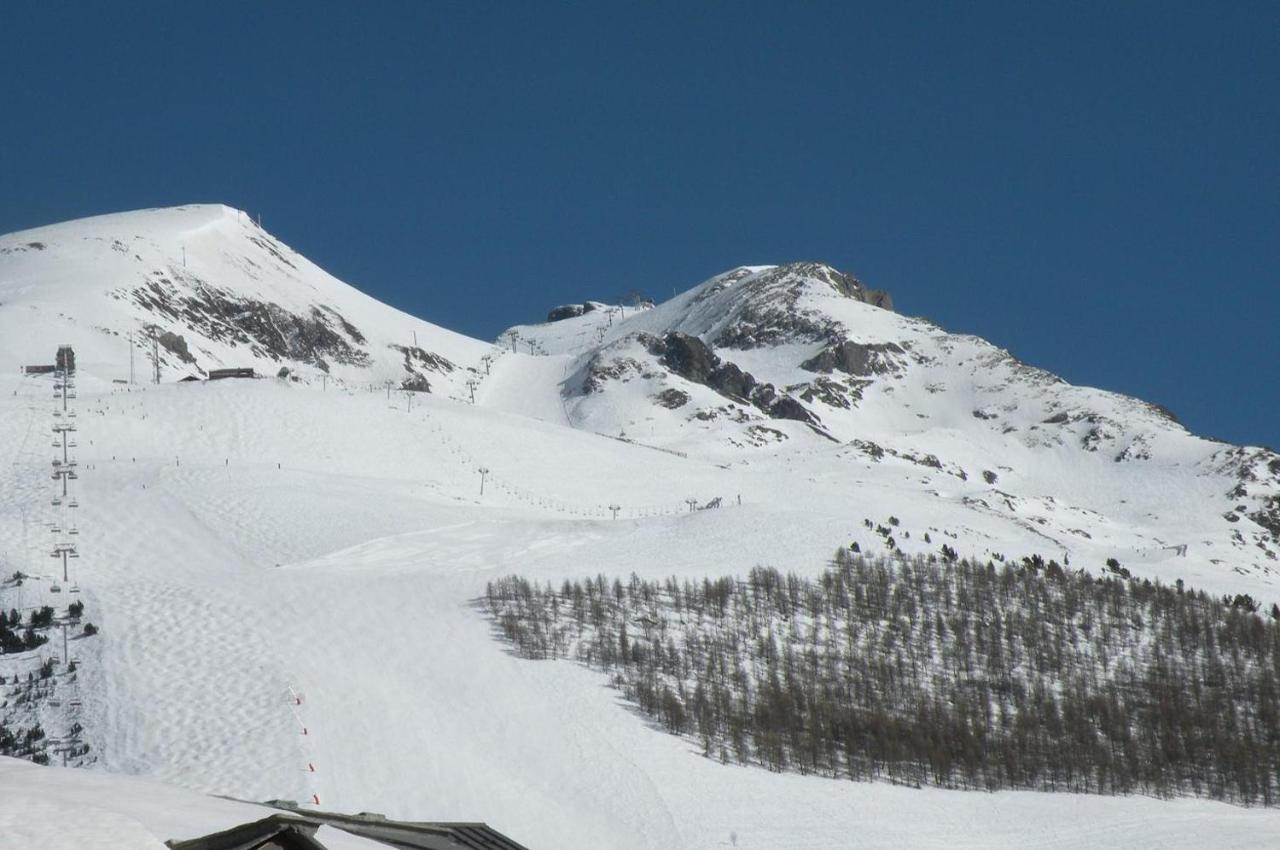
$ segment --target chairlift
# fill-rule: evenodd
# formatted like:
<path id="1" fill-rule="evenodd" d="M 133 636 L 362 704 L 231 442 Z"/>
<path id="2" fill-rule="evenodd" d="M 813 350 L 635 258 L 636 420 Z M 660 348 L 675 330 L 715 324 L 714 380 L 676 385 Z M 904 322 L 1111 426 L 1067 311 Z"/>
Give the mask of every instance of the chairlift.
<path id="1" fill-rule="evenodd" d="M 78 559 L 81 557 L 77 551 L 70 551 L 69 554 L 69 558 L 74 559 Z"/>
<path id="2" fill-rule="evenodd" d="M 79 535 L 78 527 L 73 527 L 69 528 L 67 533 L 70 535 Z"/>
<path id="3" fill-rule="evenodd" d="M 60 526 L 55 523 L 49 525 L 49 531 L 54 534 L 61 533 L 62 530 Z"/>
<path id="4" fill-rule="evenodd" d="M 62 499 L 59 497 L 54 497 L 51 501 L 52 506 L 56 507 L 62 505 Z"/>
<path id="5" fill-rule="evenodd" d="M 49 589 L 51 593 L 61 593 L 61 586 L 56 583 L 52 583 Z"/>
<path id="6" fill-rule="evenodd" d="M 78 508 L 79 504 L 77 500 L 74 497 L 67 503 L 69 508 Z"/>
<path id="7" fill-rule="evenodd" d="M 72 584 L 69 588 L 69 593 L 76 594 L 80 593 L 80 589 L 78 584 Z"/>

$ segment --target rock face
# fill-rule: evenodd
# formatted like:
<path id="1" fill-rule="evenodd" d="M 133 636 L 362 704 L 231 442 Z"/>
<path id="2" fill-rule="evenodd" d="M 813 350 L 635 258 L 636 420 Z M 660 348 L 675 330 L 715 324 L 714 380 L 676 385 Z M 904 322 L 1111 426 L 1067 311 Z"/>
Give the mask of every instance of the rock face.
<path id="1" fill-rule="evenodd" d="M 906 352 L 901 346 L 895 343 L 861 344 L 851 340 L 843 340 L 829 346 L 813 357 L 802 363 L 801 367 L 809 371 L 825 374 L 829 374 L 837 370 L 856 377 L 867 377 L 894 372 L 899 368 L 899 357 L 905 357 Z"/>
<path id="2" fill-rule="evenodd" d="M 775 266 L 763 272 L 743 275 L 736 280 L 730 274 L 722 281 L 723 287 L 710 287 L 705 294 L 710 297 L 730 286 L 746 286 L 748 291 L 733 321 L 723 328 L 713 340 L 717 347 L 750 349 L 800 341 L 838 343 L 845 339 L 845 329 L 826 312 L 800 307 L 801 298 L 817 288 L 827 287 L 839 296 L 887 310 L 893 310 L 892 298 L 886 292 L 867 288 L 853 276 L 821 263 L 802 262 Z"/>
<path id="3" fill-rule="evenodd" d="M 402 390 L 421 392 L 431 392 L 431 386 L 426 373 L 433 372 L 440 374 L 446 374 L 456 369 L 455 365 L 443 357 L 414 346 L 404 346 L 393 344 L 388 347 L 401 353 L 406 374 L 399 385 Z"/>
<path id="4" fill-rule="evenodd" d="M 172 270 L 167 274 L 159 271 L 151 273 L 146 283 L 120 294 L 152 313 L 183 324 L 209 339 L 247 345 L 254 355 L 278 361 L 289 360 L 310 364 L 328 372 L 330 362 L 361 366 L 370 364 L 369 354 L 360 347 L 364 339 L 362 334 L 333 309 L 323 306 L 312 306 L 309 314 L 294 313 L 274 303 L 256 300 L 213 285 L 195 276 Z M 177 335 L 169 334 L 176 339 L 164 346 L 186 362 L 196 362 L 183 341 L 181 349 L 176 347 Z"/>
<path id="5" fill-rule="evenodd" d="M 552 309 L 548 314 L 546 321 L 550 323 L 581 316 L 596 310 L 599 306 L 597 302 L 586 302 L 581 304 L 574 304 L 562 305 Z"/>
<path id="6" fill-rule="evenodd" d="M 190 352 L 184 337 L 174 333 L 166 331 L 158 335 L 158 343 L 185 363 L 193 364 L 197 361 Z"/>
<path id="7" fill-rule="evenodd" d="M 752 375 L 731 362 L 722 360 L 698 337 L 676 331 L 667 333 L 663 338 L 648 337 L 644 340 L 649 351 L 660 358 L 660 362 L 673 373 L 687 380 L 706 386 L 731 399 L 753 405 L 772 418 L 796 420 L 817 426 L 820 421 L 794 398 L 780 394 L 772 384 L 758 382 Z"/>

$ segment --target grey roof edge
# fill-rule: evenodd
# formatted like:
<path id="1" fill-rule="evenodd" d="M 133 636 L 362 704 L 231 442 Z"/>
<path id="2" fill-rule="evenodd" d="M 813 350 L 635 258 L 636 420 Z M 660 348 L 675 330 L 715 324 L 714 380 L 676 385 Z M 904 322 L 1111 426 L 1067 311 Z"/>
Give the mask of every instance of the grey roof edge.
<path id="1" fill-rule="evenodd" d="M 254 822 L 237 825 L 225 830 L 190 839 L 179 840 L 170 838 L 164 845 L 172 850 L 248 850 L 284 832 L 293 832 L 296 840 L 310 850 L 326 850 L 314 837 L 321 823 L 291 814 L 273 814 Z"/>

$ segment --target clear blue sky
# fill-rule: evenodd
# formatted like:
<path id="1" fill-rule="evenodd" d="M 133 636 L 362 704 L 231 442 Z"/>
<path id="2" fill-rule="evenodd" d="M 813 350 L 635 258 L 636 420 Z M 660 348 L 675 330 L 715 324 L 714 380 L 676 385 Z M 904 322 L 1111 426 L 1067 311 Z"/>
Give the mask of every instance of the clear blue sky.
<path id="1" fill-rule="evenodd" d="M 1236 441 L 1280 445 L 1280 3 L 728 3 L 374 2 L 66 3 L 11 0 L 0 15 L 0 232 L 108 211 L 215 200 L 260 213 L 269 229 L 339 277 L 430 321 L 486 338 L 565 301 L 609 298 L 634 287 L 664 298 L 732 265 L 821 258 L 891 292 L 902 311 L 983 336 L 1074 382 L 1122 391 L 1170 406 L 1195 431 Z"/>

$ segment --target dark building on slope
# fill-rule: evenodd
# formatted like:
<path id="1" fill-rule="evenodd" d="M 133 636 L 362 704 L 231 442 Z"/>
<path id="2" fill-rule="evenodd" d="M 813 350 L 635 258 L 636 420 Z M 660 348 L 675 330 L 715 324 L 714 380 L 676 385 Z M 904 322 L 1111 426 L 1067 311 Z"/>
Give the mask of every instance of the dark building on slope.
<path id="1" fill-rule="evenodd" d="M 260 820 L 196 838 L 166 841 L 166 846 L 174 850 L 328 850 L 316 834 L 320 826 L 328 826 L 398 850 L 528 850 L 526 848 L 483 823 L 435 823 L 396 821 L 374 814 L 349 815 L 315 811 L 301 811 L 288 803 L 272 802 L 288 810 Z"/>

